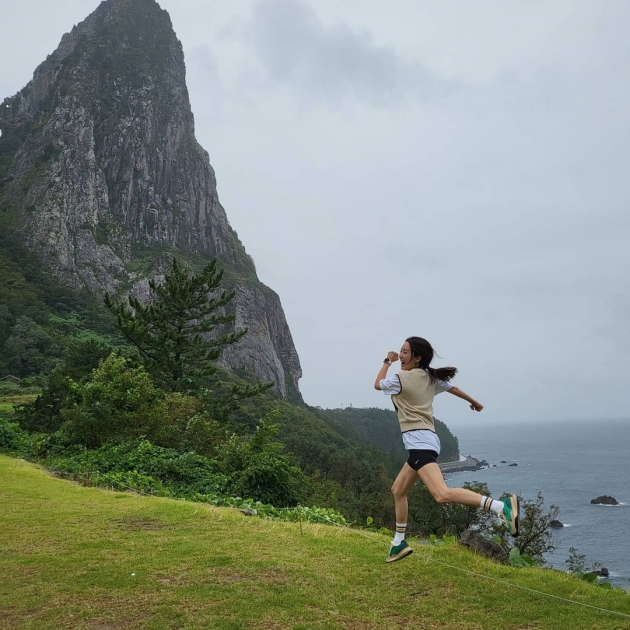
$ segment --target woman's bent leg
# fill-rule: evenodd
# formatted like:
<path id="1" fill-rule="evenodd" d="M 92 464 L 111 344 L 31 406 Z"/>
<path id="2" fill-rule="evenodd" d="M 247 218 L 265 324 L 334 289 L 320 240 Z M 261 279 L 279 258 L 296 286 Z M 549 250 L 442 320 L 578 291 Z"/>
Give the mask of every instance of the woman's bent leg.
<path id="1" fill-rule="evenodd" d="M 437 503 L 442 504 L 453 503 L 477 507 L 481 506 L 482 495 L 467 489 L 461 488 L 456 488 L 452 489 L 447 486 L 438 464 L 434 463 L 430 463 L 425 465 L 417 471 L 417 474 L 425 485 Z"/>

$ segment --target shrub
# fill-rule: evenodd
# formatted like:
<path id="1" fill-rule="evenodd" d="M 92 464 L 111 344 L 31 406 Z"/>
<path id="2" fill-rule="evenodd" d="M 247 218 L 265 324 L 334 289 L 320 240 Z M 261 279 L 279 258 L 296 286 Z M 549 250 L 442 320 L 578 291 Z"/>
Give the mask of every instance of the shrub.
<path id="1" fill-rule="evenodd" d="M 551 522 L 557 518 L 560 509 L 552 504 L 547 510 L 544 503 L 544 497 L 539 491 L 535 501 L 520 499 L 521 509 L 521 516 L 519 524 L 519 536 L 514 539 L 508 539 L 507 530 L 505 525 L 494 522 L 492 526 L 494 533 L 500 540 L 501 544 L 508 553 L 514 548 L 518 548 L 520 555 L 531 557 L 538 565 L 545 565 L 544 554 L 555 549 L 552 540 Z"/>
<path id="2" fill-rule="evenodd" d="M 173 449 L 168 449 L 156 446 L 145 440 L 136 442 L 117 445 L 109 444 L 96 449 L 79 448 L 74 455 L 54 460 L 54 467 L 61 471 L 78 475 L 83 475 L 91 480 L 96 476 L 100 475 L 105 483 L 93 482 L 97 485 L 110 485 L 106 479 L 117 478 L 122 485 L 122 479 L 127 479 L 127 484 L 135 489 L 160 494 L 165 488 L 174 495 L 184 497 L 197 493 L 221 492 L 226 484 L 226 478 L 218 472 L 215 463 L 202 456 L 192 453 L 181 454 Z M 133 486 L 131 474 L 138 475 L 140 486 Z"/>
<path id="3" fill-rule="evenodd" d="M 300 497 L 300 487 L 306 480 L 303 472 L 292 462 L 288 456 L 281 453 L 282 444 L 275 440 L 279 427 L 271 422 L 272 414 L 267 414 L 259 423 L 253 436 L 247 440 L 235 435 L 226 443 L 220 458 L 222 470 L 229 478 L 228 493 L 252 497 L 263 502 L 279 506 L 295 505 Z"/>
<path id="4" fill-rule="evenodd" d="M 22 429 L 17 422 L 12 421 L 5 413 L 0 412 L 0 449 L 24 456 L 31 455 L 36 449 L 37 443 L 41 436 L 34 434 L 30 434 Z"/>
<path id="5" fill-rule="evenodd" d="M 69 380 L 70 394 L 72 401 L 68 404 L 64 402 L 60 412 L 63 422 L 61 429 L 68 444 L 81 444 L 90 448 L 98 447 L 110 441 L 119 442 L 153 434 L 165 423 L 167 415 L 163 400 L 163 393 L 155 388 L 150 377 L 142 367 L 132 367 L 124 357 L 111 354 L 108 358 L 101 362 L 89 380 L 79 383 Z"/>
<path id="6" fill-rule="evenodd" d="M 495 519 L 494 515 L 476 507 L 454 504 L 438 505 L 426 487 L 417 483 L 409 494 L 409 513 L 419 528 L 421 534 L 426 536 L 433 535 L 440 537 L 447 535 L 461 535 L 465 530 L 473 528 L 483 532 L 491 532 L 491 522 Z M 487 483 L 473 481 L 464 483 L 463 487 L 485 496 L 489 494 Z"/>

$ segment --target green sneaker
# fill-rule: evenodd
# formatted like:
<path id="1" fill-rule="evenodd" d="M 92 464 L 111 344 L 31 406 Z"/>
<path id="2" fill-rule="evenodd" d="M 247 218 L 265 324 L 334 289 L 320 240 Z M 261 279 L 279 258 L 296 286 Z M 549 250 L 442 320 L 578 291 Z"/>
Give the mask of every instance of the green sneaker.
<path id="1" fill-rule="evenodd" d="M 396 546 L 392 545 L 387 558 L 386 557 L 386 562 L 390 563 L 396 561 L 405 557 L 413 553 L 413 550 L 404 539 L 400 544 Z"/>
<path id="2" fill-rule="evenodd" d="M 507 528 L 509 533 L 514 537 L 519 536 L 519 498 L 515 495 L 509 495 L 504 501 L 504 505 L 503 512 L 500 516 L 500 518 Z"/>

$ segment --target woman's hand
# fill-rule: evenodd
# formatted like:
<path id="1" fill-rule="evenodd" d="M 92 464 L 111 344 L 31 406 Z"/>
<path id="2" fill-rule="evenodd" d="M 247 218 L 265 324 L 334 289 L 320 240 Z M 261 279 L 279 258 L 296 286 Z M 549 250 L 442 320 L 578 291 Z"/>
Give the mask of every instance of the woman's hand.
<path id="1" fill-rule="evenodd" d="M 380 391 L 380 381 L 386 377 L 388 369 L 390 365 L 387 361 L 383 362 L 383 363 L 374 383 L 374 388 Z M 398 361 L 399 357 L 398 353 L 391 351 L 387 353 L 387 359 L 390 362 Z"/>
<path id="2" fill-rule="evenodd" d="M 454 386 L 447 391 L 451 394 L 463 399 L 469 403 L 472 410 L 480 412 L 484 408 L 483 405 L 474 399 L 465 392 L 459 388 Z"/>

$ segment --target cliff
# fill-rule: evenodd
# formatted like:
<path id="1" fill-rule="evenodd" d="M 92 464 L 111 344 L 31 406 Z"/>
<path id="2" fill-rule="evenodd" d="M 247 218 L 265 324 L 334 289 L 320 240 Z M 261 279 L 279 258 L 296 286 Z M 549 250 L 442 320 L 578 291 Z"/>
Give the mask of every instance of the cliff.
<path id="1" fill-rule="evenodd" d="M 58 281 L 77 290 L 86 288 L 93 293 L 133 294 L 146 300 L 148 279 L 160 275 L 175 254 L 196 269 L 215 256 L 226 270 L 226 283 L 238 289 L 234 304 L 237 326 L 250 329 L 244 341 L 228 351 L 222 359 L 229 368 L 248 370 L 264 380 L 274 380 L 283 397 L 299 397 L 300 364 L 278 295 L 258 281 L 253 261 L 230 226 L 217 194 L 216 179 L 207 153 L 195 140 L 194 121 L 187 92 L 183 52 L 168 15 L 154 0 L 106 0 L 85 20 L 63 37 L 58 48 L 36 69 L 32 80 L 15 96 L 5 99 L 0 108 L 0 206 L 3 222 L 29 246 Z"/>

